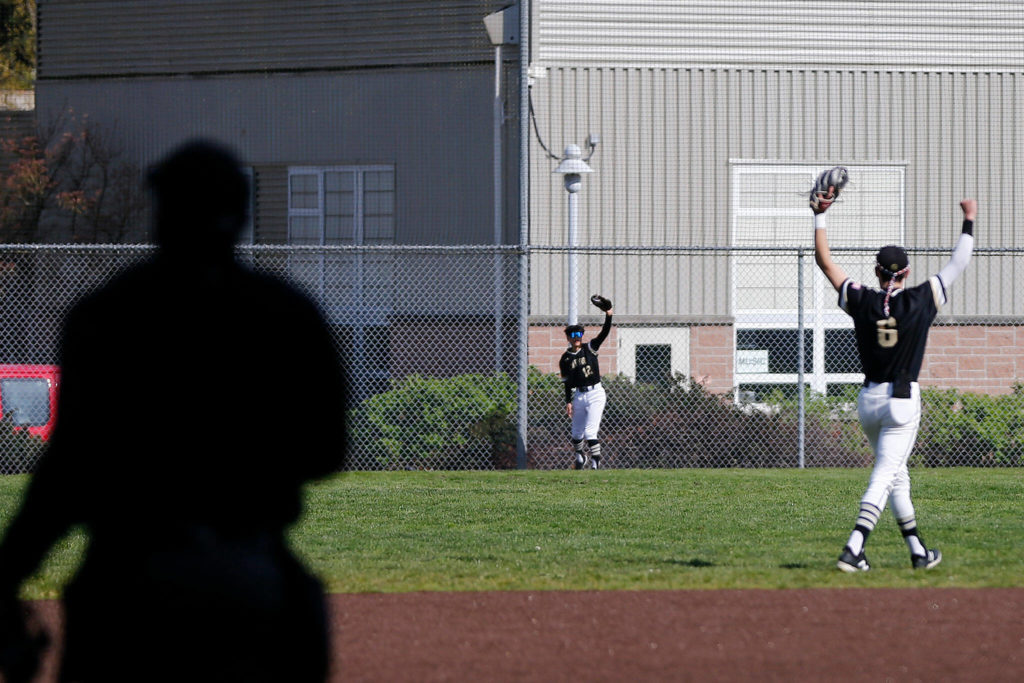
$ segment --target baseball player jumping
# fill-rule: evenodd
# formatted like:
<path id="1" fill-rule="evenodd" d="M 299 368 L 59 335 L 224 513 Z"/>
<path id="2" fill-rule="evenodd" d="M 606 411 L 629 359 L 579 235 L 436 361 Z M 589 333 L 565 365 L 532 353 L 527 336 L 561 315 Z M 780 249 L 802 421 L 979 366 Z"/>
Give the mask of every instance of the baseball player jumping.
<path id="1" fill-rule="evenodd" d="M 601 460 L 601 447 L 598 434 L 606 402 L 606 393 L 600 382 L 600 373 L 597 352 L 609 333 L 612 325 L 612 302 L 598 294 L 590 298 L 593 304 L 605 312 L 604 323 L 598 335 L 585 344 L 583 340 L 584 327 L 577 324 L 566 326 L 565 331 L 570 347 L 562 354 L 559 364 L 561 376 L 564 386 L 567 414 L 571 419 L 571 439 L 575 455 L 574 469 L 582 469 L 588 466 L 592 469 L 599 469 Z M 589 450 L 589 456 L 584 453 L 585 445 Z"/>
<path id="2" fill-rule="evenodd" d="M 814 215 L 814 236 L 816 263 L 839 294 L 839 304 L 853 319 L 858 352 L 865 377 L 858 399 L 858 413 L 862 428 L 872 447 L 875 460 L 868 486 L 861 500 L 856 524 L 836 564 L 844 572 L 868 571 L 870 566 L 864 551 L 866 540 L 876 525 L 887 501 L 891 502 L 893 514 L 910 551 L 913 569 L 933 569 L 943 558 L 939 549 L 926 547 L 919 534 L 911 496 L 908 462 L 920 424 L 921 404 L 918 376 L 921 368 L 929 329 L 938 309 L 947 302 L 949 288 L 965 269 L 972 255 L 977 204 L 972 198 L 959 202 L 963 212 L 962 230 L 949 261 L 937 274 L 913 288 L 904 286 L 911 267 L 905 249 L 894 245 L 882 247 L 877 254 L 876 272 L 880 290 L 852 281 L 832 259 L 826 237 L 826 213 L 847 181 L 846 169 L 839 167 L 823 173 L 817 180 L 809 202 Z"/>

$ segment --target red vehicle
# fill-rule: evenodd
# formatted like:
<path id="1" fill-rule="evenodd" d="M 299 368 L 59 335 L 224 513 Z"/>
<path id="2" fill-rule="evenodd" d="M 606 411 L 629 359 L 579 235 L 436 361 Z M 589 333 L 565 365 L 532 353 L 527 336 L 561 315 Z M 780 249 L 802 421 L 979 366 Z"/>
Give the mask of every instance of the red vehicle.
<path id="1" fill-rule="evenodd" d="M 60 369 L 54 365 L 0 364 L 0 415 L 5 420 L 10 420 L 16 428 L 26 429 L 32 434 L 47 440 L 52 432 L 56 419 L 57 394 L 60 381 Z"/>

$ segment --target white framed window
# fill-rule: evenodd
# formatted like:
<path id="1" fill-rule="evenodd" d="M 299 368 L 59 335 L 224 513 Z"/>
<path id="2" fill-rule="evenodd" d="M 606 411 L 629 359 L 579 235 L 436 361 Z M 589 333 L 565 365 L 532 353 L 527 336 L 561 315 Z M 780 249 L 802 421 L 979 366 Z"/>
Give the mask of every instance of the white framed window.
<path id="1" fill-rule="evenodd" d="M 850 318 L 837 306 L 838 295 L 814 264 L 813 232 L 807 198 L 815 177 L 831 165 L 732 161 L 731 245 L 752 250 L 732 254 L 731 306 L 735 316 L 734 375 L 738 393 L 759 397 L 776 387 L 791 392 L 798 382 L 799 344 L 799 280 L 797 249 L 803 246 L 804 378 L 814 392 L 825 393 L 862 380 Z M 884 244 L 903 243 L 905 168 L 903 164 L 846 165 L 852 181 L 828 215 L 830 247 L 865 247 L 873 251 Z M 870 284 L 874 282 L 873 260 L 860 253 L 833 252 L 833 258 L 853 279 Z"/>
<path id="2" fill-rule="evenodd" d="M 389 326 L 393 303 L 393 259 L 390 253 L 349 253 L 325 250 L 321 253 L 301 253 L 290 256 L 290 271 L 293 277 L 315 292 L 330 323 L 335 327 L 351 365 L 350 370 L 360 388 L 357 393 L 370 392 L 386 385 L 390 372 Z M 356 166 L 290 167 L 288 174 L 288 244 L 300 246 L 372 246 L 393 244 L 395 240 L 395 169 L 387 165 Z"/>
<path id="3" fill-rule="evenodd" d="M 289 167 L 288 198 L 288 243 L 298 245 L 370 245 L 395 243 L 395 173 L 392 165 L 364 166 Z"/>

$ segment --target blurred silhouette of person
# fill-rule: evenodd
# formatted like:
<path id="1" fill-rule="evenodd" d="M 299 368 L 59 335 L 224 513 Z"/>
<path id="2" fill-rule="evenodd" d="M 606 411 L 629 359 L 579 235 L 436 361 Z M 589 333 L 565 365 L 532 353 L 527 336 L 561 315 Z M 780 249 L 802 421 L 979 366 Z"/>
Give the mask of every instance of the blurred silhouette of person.
<path id="1" fill-rule="evenodd" d="M 18 587 L 39 565 L 52 545 L 73 527 L 80 524 L 89 537 L 84 561 L 64 592 L 65 642 L 60 680 L 323 681 L 328 669 L 328 628 L 322 587 L 289 550 L 284 535 L 301 513 L 303 484 L 343 468 L 345 384 L 336 349 L 317 307 L 294 287 L 235 262 L 234 245 L 246 218 L 249 186 L 234 155 L 216 143 L 196 139 L 171 152 L 146 178 L 153 194 L 156 253 L 146 262 L 123 273 L 73 306 L 64 323 L 58 420 L 50 445 L 0 546 L 0 601 L 10 679 L 17 678 L 17 658 L 31 650 L 29 632 L 19 625 Z"/>

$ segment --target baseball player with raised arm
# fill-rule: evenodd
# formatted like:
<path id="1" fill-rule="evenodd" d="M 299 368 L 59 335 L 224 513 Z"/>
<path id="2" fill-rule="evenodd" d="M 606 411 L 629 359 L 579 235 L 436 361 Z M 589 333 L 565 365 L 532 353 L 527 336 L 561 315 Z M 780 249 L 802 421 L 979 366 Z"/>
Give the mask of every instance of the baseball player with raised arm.
<path id="1" fill-rule="evenodd" d="M 977 204 L 972 198 L 960 201 L 964 222 L 950 260 L 939 272 L 917 286 L 905 287 L 910 268 L 906 250 L 896 245 L 883 246 L 877 254 L 875 271 L 880 289 L 854 282 L 831 258 L 826 232 L 826 213 L 847 181 L 846 169 L 838 167 L 820 175 L 811 194 L 810 205 L 814 215 L 815 262 L 839 294 L 839 305 L 853 318 L 857 348 L 865 378 L 858 397 L 858 416 L 875 455 L 874 465 L 853 530 L 836 564 L 840 570 L 851 573 L 870 570 L 864 547 L 887 502 L 891 503 L 893 514 L 908 547 L 913 569 L 933 569 L 943 557 L 939 549 L 926 547 L 919 533 L 912 499 L 908 463 L 920 425 L 921 403 L 918 380 L 930 326 L 940 307 L 946 304 L 950 287 L 964 271 L 972 255 Z"/>
<path id="2" fill-rule="evenodd" d="M 588 466 L 592 469 L 599 469 L 601 460 L 601 447 L 598 434 L 606 402 L 606 393 L 602 385 L 597 352 L 609 333 L 612 325 L 612 302 L 603 296 L 595 295 L 591 297 L 592 303 L 606 313 L 600 333 L 587 343 L 583 343 L 584 327 L 577 324 L 569 325 L 564 329 L 570 346 L 561 356 L 559 364 L 561 376 L 564 386 L 567 415 L 571 418 L 571 439 L 575 456 L 574 469 L 582 469 Z M 584 453 L 585 446 L 589 451 L 589 455 Z"/>

